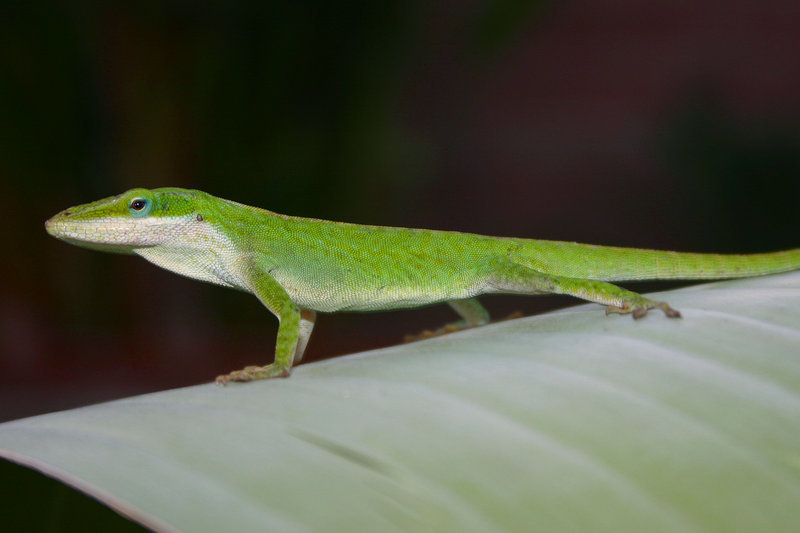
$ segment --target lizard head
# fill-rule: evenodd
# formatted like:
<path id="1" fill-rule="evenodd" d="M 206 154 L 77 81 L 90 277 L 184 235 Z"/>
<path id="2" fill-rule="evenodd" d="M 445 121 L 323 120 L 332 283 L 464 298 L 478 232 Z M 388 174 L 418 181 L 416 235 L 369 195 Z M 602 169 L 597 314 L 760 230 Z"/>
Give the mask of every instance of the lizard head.
<path id="1" fill-rule="evenodd" d="M 115 196 L 76 206 L 62 211 L 46 221 L 45 228 L 50 235 L 71 244 L 113 252 L 132 253 L 138 248 L 153 247 L 169 240 L 188 225 L 202 221 L 202 216 L 197 212 L 198 196 L 202 192 L 175 188 L 147 189 L 137 188 Z"/>

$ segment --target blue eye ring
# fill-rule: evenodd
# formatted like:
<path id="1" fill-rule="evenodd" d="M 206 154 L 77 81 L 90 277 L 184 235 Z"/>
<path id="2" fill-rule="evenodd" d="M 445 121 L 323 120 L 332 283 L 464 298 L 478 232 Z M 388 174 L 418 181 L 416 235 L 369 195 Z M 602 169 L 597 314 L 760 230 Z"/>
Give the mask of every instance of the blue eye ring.
<path id="1" fill-rule="evenodd" d="M 148 215 L 152 207 L 152 203 L 149 199 L 140 197 L 134 197 L 130 202 L 128 207 L 131 214 L 135 217 L 143 217 Z"/>

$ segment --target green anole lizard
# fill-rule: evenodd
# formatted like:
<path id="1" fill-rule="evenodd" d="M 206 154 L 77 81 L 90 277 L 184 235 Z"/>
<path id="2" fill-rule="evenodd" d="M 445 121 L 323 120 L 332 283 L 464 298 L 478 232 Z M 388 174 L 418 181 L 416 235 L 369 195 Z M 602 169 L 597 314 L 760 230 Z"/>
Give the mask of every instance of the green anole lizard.
<path id="1" fill-rule="evenodd" d="M 800 249 L 749 255 L 704 254 L 612 247 L 533 239 L 493 237 L 457 232 L 361 225 L 283 215 L 215 197 L 202 191 L 174 188 L 133 189 L 123 194 L 66 209 L 45 222 L 46 230 L 56 238 L 77 245 L 105 251 L 136 254 L 161 267 L 185 276 L 253 293 L 279 320 L 274 362 L 265 366 L 252 366 L 217 377 L 217 383 L 289 376 L 291 366 L 301 360 L 318 312 L 369 311 L 409 308 L 447 301 L 461 317 L 460 328 L 487 324 L 490 315 L 474 297 L 484 293 L 565 294 L 606 305 L 606 313 L 629 313 L 640 319 L 651 309 L 660 308 L 668 317 L 677 318 L 681 315 L 664 302 L 656 302 L 607 282 L 624 280 L 711 279 L 746 277 L 800 269 Z"/>

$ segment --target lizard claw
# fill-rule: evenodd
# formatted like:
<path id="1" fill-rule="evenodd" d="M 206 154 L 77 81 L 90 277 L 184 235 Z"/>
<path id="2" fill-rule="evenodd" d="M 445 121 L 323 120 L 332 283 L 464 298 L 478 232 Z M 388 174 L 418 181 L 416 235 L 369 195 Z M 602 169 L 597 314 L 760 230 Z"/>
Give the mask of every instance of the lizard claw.
<path id="1" fill-rule="evenodd" d="M 428 329 L 416 334 L 408 334 L 404 336 L 403 342 L 406 343 L 414 342 L 448 334 L 451 333 L 480 326 L 484 324 L 468 324 L 463 321 L 448 324 L 435 330 Z M 515 311 L 503 318 L 493 321 L 493 323 L 505 321 L 523 317 L 526 315 L 519 311 Z"/>
<path id="2" fill-rule="evenodd" d="M 632 314 L 633 318 L 637 320 L 644 317 L 650 309 L 660 308 L 668 318 L 681 318 L 680 312 L 672 308 L 665 302 L 655 302 L 644 298 L 643 301 L 634 303 L 629 301 L 624 301 L 622 306 L 610 305 L 606 306 L 606 316 L 612 313 L 625 314 Z"/>
<path id="3" fill-rule="evenodd" d="M 243 369 L 231 372 L 228 374 L 219 375 L 215 380 L 215 384 L 224 386 L 230 381 L 243 382 L 280 377 L 288 377 L 291 370 L 272 364 L 261 367 L 257 366 L 248 366 Z"/>

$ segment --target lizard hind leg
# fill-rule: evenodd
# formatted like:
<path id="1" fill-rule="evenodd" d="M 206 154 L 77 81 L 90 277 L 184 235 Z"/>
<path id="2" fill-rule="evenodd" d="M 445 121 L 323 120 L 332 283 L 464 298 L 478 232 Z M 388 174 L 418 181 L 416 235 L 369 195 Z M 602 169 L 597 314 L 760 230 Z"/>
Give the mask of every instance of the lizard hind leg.
<path id="1" fill-rule="evenodd" d="M 680 313 L 665 302 L 656 302 L 634 292 L 603 281 L 566 277 L 542 273 L 517 263 L 506 264 L 495 270 L 489 283 L 491 287 L 499 292 L 522 294 L 565 294 L 607 306 L 606 313 L 631 314 L 635 320 L 644 317 L 650 309 L 660 308 L 669 318 L 681 318 Z"/>
<path id="2" fill-rule="evenodd" d="M 476 298 L 470 298 L 466 299 L 449 301 L 448 303 L 462 318 L 462 320 L 453 324 L 454 326 L 461 325 L 461 329 L 488 324 L 490 320 L 490 316 L 488 312 Z"/>

